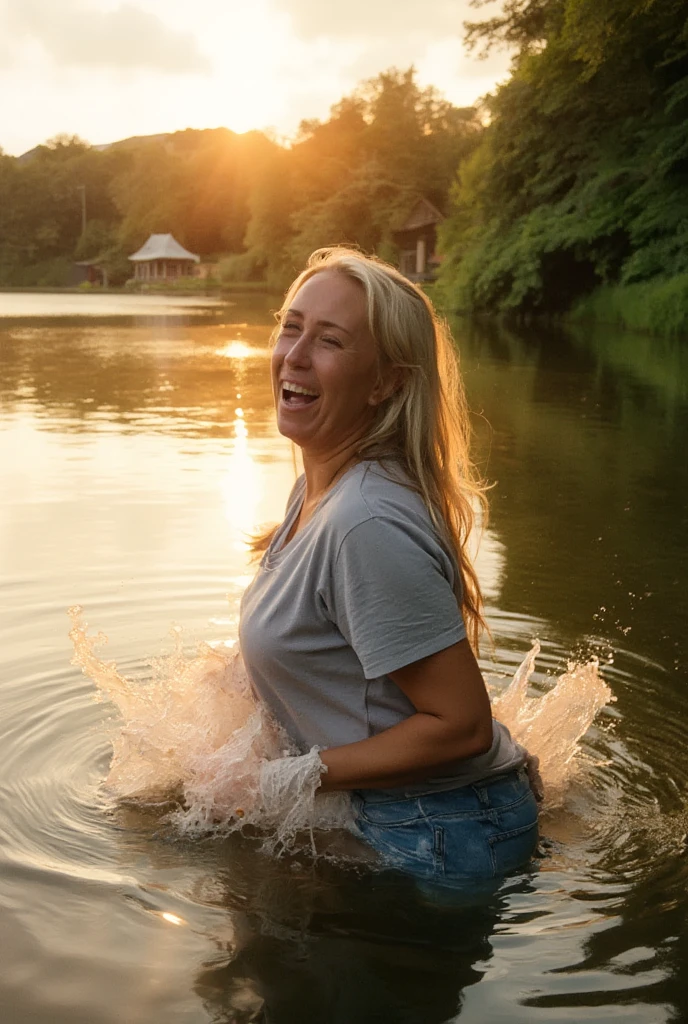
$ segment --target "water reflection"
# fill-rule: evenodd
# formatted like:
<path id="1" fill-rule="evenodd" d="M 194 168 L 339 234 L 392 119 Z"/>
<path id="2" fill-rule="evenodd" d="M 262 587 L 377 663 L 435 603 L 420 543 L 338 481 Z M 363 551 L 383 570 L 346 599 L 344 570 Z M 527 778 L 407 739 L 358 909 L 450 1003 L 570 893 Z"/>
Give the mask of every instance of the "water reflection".
<path id="1" fill-rule="evenodd" d="M 261 348 L 252 347 L 238 338 L 229 342 L 223 347 L 216 351 L 216 355 L 226 358 L 233 359 L 241 359 L 254 358 L 257 356 L 268 356 L 268 351 L 265 347 Z M 241 325 L 246 327 L 249 325 Z"/>
<path id="2" fill-rule="evenodd" d="M 221 1024 L 258 1020 L 267 1024 L 379 1024 L 441 1024 L 459 1017 L 466 990 L 483 979 L 492 957 L 492 934 L 510 904 L 534 892 L 532 879 L 524 874 L 488 894 L 423 891 L 394 873 L 378 873 L 328 862 L 273 861 L 258 853 L 254 842 L 238 837 L 223 843 L 201 844 L 193 877 L 189 877 L 187 849 L 182 845 L 163 846 L 150 836 L 149 827 L 138 838 L 148 864 L 146 876 L 168 877 L 175 858 L 188 879 L 186 892 L 171 892 L 148 881 L 144 886 L 148 906 L 161 916 L 179 918 L 176 907 L 181 900 L 191 910 L 186 926 L 205 930 L 212 953 L 206 955 L 193 984 L 211 1021 Z M 129 816 L 123 861 L 129 863 L 137 825 L 135 814 Z M 213 909 L 204 927 L 197 913 L 202 906 Z M 162 903 L 175 906 L 174 912 L 155 909 Z"/>
<path id="3" fill-rule="evenodd" d="M 69 319 L 86 317 L 100 321 L 116 318 L 121 322 L 123 318 L 139 318 L 155 317 L 159 322 L 161 318 L 174 316 L 187 318 L 195 313 L 206 316 L 215 311 L 224 312 L 227 303 L 213 297 L 197 296 L 169 296 L 146 294 L 71 293 L 0 292 L 0 318 L 32 322 L 38 320 L 52 324 Z"/>
<path id="4" fill-rule="evenodd" d="M 1 730 L 0 903 L 5 910 L 1 999 L 8 1021 L 216 1020 L 412 1022 L 581 1019 L 686 1020 L 686 817 L 688 692 L 685 687 L 688 553 L 688 359 L 686 345 L 611 334 L 517 331 L 457 325 L 467 382 L 492 491 L 493 519 L 482 562 L 501 673 L 512 672 L 535 634 L 543 645 L 534 687 L 542 692 L 572 654 L 597 651 L 617 698 L 587 743 L 602 759 L 575 794 L 579 815 L 544 823 L 549 850 L 537 873 L 478 906 L 445 913 L 387 879 L 352 875 L 333 866 L 269 864 L 249 845 L 178 844 L 160 825 L 114 816 L 98 787 L 109 757 L 107 711 L 70 667 L 64 609 L 81 601 L 94 625 L 111 635 L 111 656 L 134 678 L 147 679 L 146 657 L 159 650 L 172 620 L 184 623 L 190 635 L 216 642 L 232 635 L 247 568 L 244 532 L 279 516 L 294 476 L 289 448 L 275 433 L 268 368 L 269 303 L 252 300 L 204 323 L 6 322 L 0 326 L 0 601 Z M 20 999 L 11 979 L 26 978 Z"/>
<path id="5" fill-rule="evenodd" d="M 572 648 L 585 638 L 615 647 L 632 633 L 637 637 L 635 649 L 667 668 L 685 671 L 686 649 L 682 623 L 688 619 L 688 590 L 683 584 L 688 567 L 685 538 L 688 527 L 688 461 L 679 454 L 688 448 L 688 357 L 681 341 L 657 347 L 666 350 L 667 364 L 645 377 L 645 358 L 633 359 L 632 352 L 646 352 L 650 342 L 627 336 L 626 359 L 620 360 L 621 344 L 610 334 L 605 345 L 560 332 L 519 332 L 458 325 L 472 403 L 485 412 L 490 427 L 476 420 L 488 474 L 497 484 L 492 493 L 493 522 L 507 552 L 500 606 L 549 620 Z M 671 601 L 663 602 L 658 591 L 658 580 L 663 591 L 670 587 Z"/>
<path id="6" fill-rule="evenodd" d="M 460 1016 L 464 988 L 479 982 L 491 955 L 489 939 L 500 911 L 500 904 L 463 912 L 425 906 L 411 893 L 377 882 L 375 887 L 360 880 L 346 888 L 339 879 L 338 894 L 356 895 L 356 901 L 339 912 L 322 897 L 309 900 L 303 886 L 290 884 L 290 890 L 299 902 L 299 916 L 280 920 L 274 917 L 275 893 L 271 893 L 272 918 L 249 913 L 234 916 L 236 944 L 225 963 L 210 964 L 198 974 L 195 985 L 212 1021 L 227 1024 L 240 1020 L 259 1020 L 271 1024 L 318 1024 L 392 1022 L 408 1024 L 443 1024 Z M 404 907 L 406 913 L 390 914 L 389 906 Z"/>
<path id="7" fill-rule="evenodd" d="M 271 394 L 266 362 L 269 327 L 250 325 L 243 329 L 244 340 L 237 338 L 237 326 L 156 327 L 53 329 L 0 330 L 0 421 L 27 412 L 37 415 L 43 429 L 76 432 L 97 430 L 108 424 L 138 432 L 160 432 L 199 437 L 230 437 L 234 433 L 227 405 L 242 380 L 251 379 L 253 402 L 243 408 L 251 435 L 266 433 L 271 417 Z M 246 364 L 252 365 L 246 378 Z"/>
<path id="8" fill-rule="evenodd" d="M 222 490 L 226 517 L 238 544 L 242 550 L 246 550 L 247 546 L 243 538 L 255 531 L 257 524 L 257 511 L 261 496 L 261 474 L 251 453 L 243 409 L 238 406 L 234 411 L 235 419 L 233 420 L 234 438 L 230 454 L 227 461 L 227 467 L 222 484 Z"/>

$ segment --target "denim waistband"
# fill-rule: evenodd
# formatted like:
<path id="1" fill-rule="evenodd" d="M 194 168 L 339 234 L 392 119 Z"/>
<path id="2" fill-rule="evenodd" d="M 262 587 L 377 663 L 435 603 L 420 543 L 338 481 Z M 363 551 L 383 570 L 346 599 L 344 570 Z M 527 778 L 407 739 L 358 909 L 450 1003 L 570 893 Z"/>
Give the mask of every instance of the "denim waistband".
<path id="1" fill-rule="evenodd" d="M 523 780 L 527 782 L 528 778 L 525 766 L 521 766 L 497 775 L 490 776 L 484 779 L 445 788 L 430 787 L 421 790 L 416 785 L 412 788 L 404 787 L 398 787 L 387 789 L 358 789 L 353 791 L 355 796 L 367 803 L 371 803 L 418 799 L 450 793 L 460 790 L 484 790 L 494 785 Z"/>

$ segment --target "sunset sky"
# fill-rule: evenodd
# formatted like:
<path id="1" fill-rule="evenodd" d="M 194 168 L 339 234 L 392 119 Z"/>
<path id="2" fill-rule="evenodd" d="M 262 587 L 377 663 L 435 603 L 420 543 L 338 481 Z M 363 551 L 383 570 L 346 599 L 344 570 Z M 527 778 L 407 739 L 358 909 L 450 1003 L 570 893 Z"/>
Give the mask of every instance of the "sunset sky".
<path id="1" fill-rule="evenodd" d="M 4 99 L 0 116 L 0 148 L 16 156 L 58 133 L 77 134 L 95 145 L 131 136 L 184 129 L 226 126 L 240 133 L 252 128 L 271 128 L 279 138 L 292 135 L 302 118 L 326 116 L 330 106 L 361 81 L 391 66 L 416 66 L 420 83 L 437 85 L 456 105 L 469 105 L 506 75 L 510 59 L 502 52 L 482 61 L 463 51 L 462 21 L 478 15 L 465 0 L 159 0 L 0 0 L 0 92 Z"/>

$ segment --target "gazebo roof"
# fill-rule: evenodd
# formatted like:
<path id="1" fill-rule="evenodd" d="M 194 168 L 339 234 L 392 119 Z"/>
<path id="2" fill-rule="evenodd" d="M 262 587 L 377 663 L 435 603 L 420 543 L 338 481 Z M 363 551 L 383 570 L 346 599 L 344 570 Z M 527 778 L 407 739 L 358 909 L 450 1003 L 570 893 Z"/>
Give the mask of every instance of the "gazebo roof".
<path id="1" fill-rule="evenodd" d="M 173 234 L 152 234 L 141 248 L 135 253 L 127 258 L 132 261 L 139 262 L 160 259 L 181 259 L 192 260 L 196 263 L 200 262 L 200 256 L 189 252 L 174 239 Z"/>

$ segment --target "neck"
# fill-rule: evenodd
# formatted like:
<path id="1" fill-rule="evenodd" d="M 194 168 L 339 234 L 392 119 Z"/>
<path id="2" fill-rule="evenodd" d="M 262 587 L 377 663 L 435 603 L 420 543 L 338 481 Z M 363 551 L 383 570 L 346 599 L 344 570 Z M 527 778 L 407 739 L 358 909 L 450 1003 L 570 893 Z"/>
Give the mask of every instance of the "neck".
<path id="1" fill-rule="evenodd" d="M 303 463 L 306 483 L 305 504 L 317 503 L 322 496 L 357 460 L 358 440 L 328 452 L 322 452 L 302 451 Z"/>

